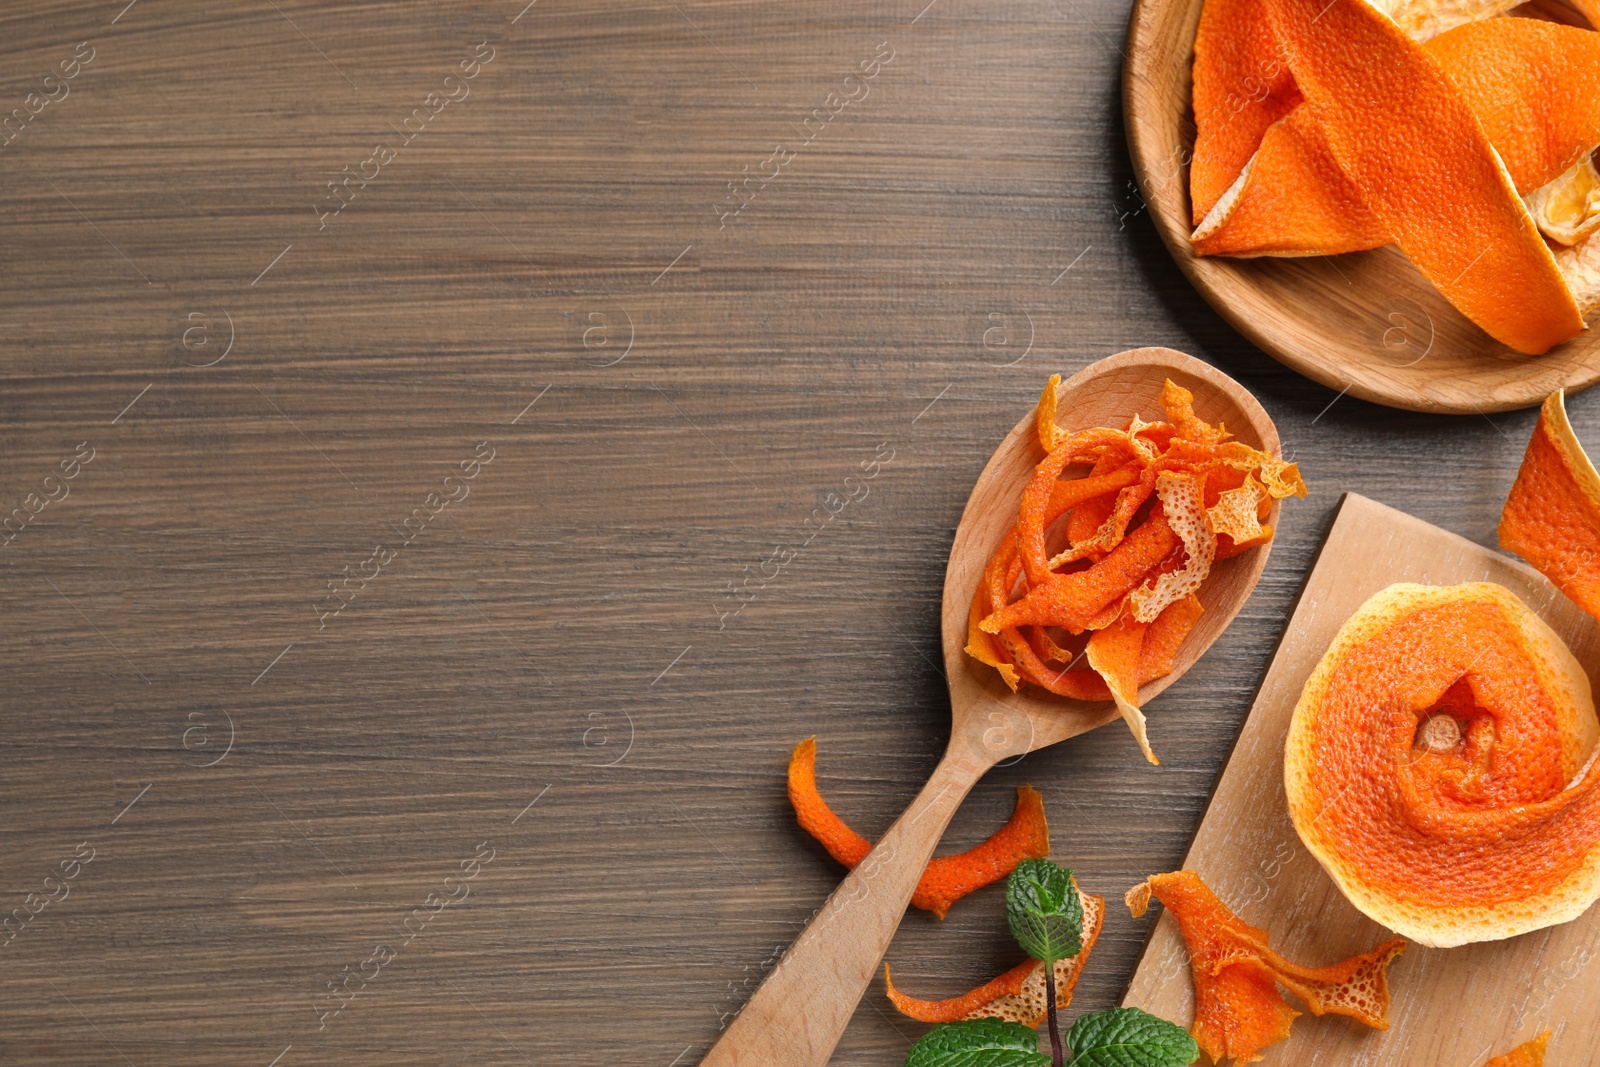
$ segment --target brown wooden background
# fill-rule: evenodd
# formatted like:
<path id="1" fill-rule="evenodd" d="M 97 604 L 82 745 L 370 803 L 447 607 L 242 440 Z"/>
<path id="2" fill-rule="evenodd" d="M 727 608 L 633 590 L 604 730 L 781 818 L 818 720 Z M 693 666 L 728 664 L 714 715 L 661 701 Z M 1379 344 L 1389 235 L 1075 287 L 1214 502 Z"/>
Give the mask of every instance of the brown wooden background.
<path id="1" fill-rule="evenodd" d="M 0 892 L 17 909 L 85 842 L 95 856 L 0 952 L 0 1062 L 166 1065 L 693 1063 L 840 874 L 792 824 L 781 779 L 790 746 L 815 732 L 825 795 L 864 833 L 883 829 L 935 764 L 947 724 L 936 633 L 944 556 L 974 476 L 1050 375 L 1135 345 L 1167 344 L 1205 357 L 1257 390 L 1315 492 L 1289 507 L 1263 585 L 1224 641 L 1149 711 L 1162 768 L 1145 767 L 1125 730 L 1107 729 L 991 774 L 957 815 L 948 848 L 969 847 L 1003 821 L 1020 781 L 1045 792 L 1057 857 L 1107 898 L 1179 861 L 1341 490 L 1354 489 L 1487 544 L 1533 416 L 1438 418 L 1384 411 L 1307 383 L 1250 348 L 1195 296 L 1163 251 L 1133 190 L 1117 102 L 1125 0 L 748 2 L 321 4 L 295 0 L 8 3 L 0 14 L 0 114 L 11 113 L 85 40 L 95 57 L 0 153 L 0 513 L 19 507 L 85 441 L 95 458 L 0 551 Z M 992 888 L 937 922 L 914 912 L 889 954 L 907 991 L 930 996 L 961 990 L 1018 961 Z M 322 230 L 314 206 L 485 40 L 494 59 Z M 315 606 L 484 442 L 495 459 L 320 630 Z M 734 617 L 728 593 L 883 444 L 893 461 Z M 1109 1007 L 1121 993 L 1149 925 L 1114 907 L 1073 1009 Z M 840 1048 L 838 1064 L 896 1064 L 922 1027 L 891 1016 L 876 984 Z M 1349 327 L 1408 362 L 1424 349 L 1426 327 L 1402 309 Z M 866 60 L 894 55 L 809 143 L 802 122 Z M 779 143 L 794 155 L 738 216 L 718 224 L 731 182 L 758 172 Z M 344 971 L 378 973 L 318 1029 Z M 412 909 L 463 892 L 406 943 Z M 1600 441 L 1600 405 L 1573 400 L 1580 435 Z M 469 883 L 460 864 L 494 850 Z"/>

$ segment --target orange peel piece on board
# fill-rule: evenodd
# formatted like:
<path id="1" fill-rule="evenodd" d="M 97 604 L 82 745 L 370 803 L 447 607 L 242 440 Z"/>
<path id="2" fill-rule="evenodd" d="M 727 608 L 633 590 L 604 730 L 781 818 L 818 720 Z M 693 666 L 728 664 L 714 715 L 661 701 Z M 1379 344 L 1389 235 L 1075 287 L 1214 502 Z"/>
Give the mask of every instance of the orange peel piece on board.
<path id="1" fill-rule="evenodd" d="M 1043 964 L 1036 960 L 1028 960 L 1002 975 L 960 996 L 936 1001 L 916 999 L 899 992 L 893 984 L 889 966 L 885 964 L 885 980 L 889 999 L 902 1014 L 925 1023 L 946 1023 L 993 1017 L 1035 1028 L 1044 1022 L 1047 1014 Z M 1058 1011 L 1070 1004 L 1074 988 L 1103 926 L 1105 903 L 1103 897 L 1080 894 L 1083 910 L 1081 949 L 1075 956 L 1055 962 L 1054 973 Z"/>
<path id="2" fill-rule="evenodd" d="M 1395 938 L 1367 952 L 1324 967 L 1306 967 L 1287 959 L 1269 947 L 1267 931 L 1244 923 L 1190 870 L 1152 876 L 1129 890 L 1125 900 L 1135 918 L 1143 914 L 1153 896 L 1174 915 L 1189 953 L 1197 1011 L 1191 1034 L 1215 1063 L 1228 1056 L 1243 1064 L 1260 1058 L 1260 1049 L 1288 1036 L 1291 1023 L 1299 1014 L 1284 1001 L 1276 986 L 1282 985 L 1301 999 L 1314 1014 L 1343 1014 L 1377 1029 L 1387 1029 L 1387 964 L 1405 948 L 1405 941 Z"/>
<path id="3" fill-rule="evenodd" d="M 1552 1033 L 1548 1029 L 1541 1034 L 1504 1054 L 1495 1057 L 1486 1062 L 1485 1067 L 1543 1067 L 1546 1049 Z"/>
<path id="4" fill-rule="evenodd" d="M 914 892 L 911 904 L 942 919 L 955 901 L 1006 876 L 1024 859 L 1049 857 L 1048 826 L 1040 793 L 1026 785 L 1017 788 L 1017 800 L 1012 816 L 1004 826 L 980 845 L 961 854 L 931 859 Z M 818 840 L 833 858 L 851 870 L 865 858 L 872 845 L 839 818 L 820 795 L 815 778 L 816 739 L 810 737 L 796 745 L 788 769 L 788 794 L 801 828 Z"/>
<path id="5" fill-rule="evenodd" d="M 1483 127 L 1441 67 L 1392 21 L 1362 0 L 1263 0 L 1273 32 L 1284 45 L 1290 68 L 1331 153 L 1367 205 L 1423 275 L 1461 311 L 1496 339 L 1526 354 L 1541 354 L 1585 329 L 1578 306 Z"/>
<path id="6" fill-rule="evenodd" d="M 1291 719 L 1284 769 L 1290 815 L 1302 840 L 1357 909 L 1419 943 L 1439 947 L 1509 937 L 1576 918 L 1600 895 L 1600 764 L 1584 765 L 1600 736 L 1588 678 L 1563 641 L 1516 596 L 1495 583 L 1473 583 L 1449 587 L 1395 584 L 1374 595 L 1343 625 L 1308 680 Z"/>
<path id="7" fill-rule="evenodd" d="M 1502 513 L 1498 531 L 1499 545 L 1523 557 L 1584 610 L 1600 619 L 1600 477 L 1578 441 L 1565 411 L 1564 391 L 1556 391 L 1545 400 L 1520 469 Z"/>

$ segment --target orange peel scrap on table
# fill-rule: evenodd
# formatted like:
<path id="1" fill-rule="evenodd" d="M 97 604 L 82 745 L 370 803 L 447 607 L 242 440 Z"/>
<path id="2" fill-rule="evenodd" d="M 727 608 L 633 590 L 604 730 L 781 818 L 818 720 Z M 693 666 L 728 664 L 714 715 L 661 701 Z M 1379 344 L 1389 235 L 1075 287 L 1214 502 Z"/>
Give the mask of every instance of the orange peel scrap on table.
<path id="1" fill-rule="evenodd" d="M 1042 798 L 1030 785 L 1018 786 L 1016 805 L 1009 821 L 980 845 L 957 855 L 931 859 L 917 885 L 910 903 L 943 919 L 954 901 L 1007 876 L 1022 860 L 1049 857 L 1049 833 Z M 817 840 L 835 860 L 851 870 L 864 859 L 873 846 L 835 814 L 818 791 L 815 772 L 816 739 L 808 738 L 796 745 L 787 771 L 788 794 L 800 826 Z"/>
<path id="2" fill-rule="evenodd" d="M 990 981 L 962 995 L 942 1000 L 922 1000 L 905 995 L 894 987 L 889 966 L 885 964 L 885 980 L 889 999 L 902 1014 L 925 1023 L 948 1023 L 984 1018 L 997 1018 L 1035 1028 L 1044 1023 L 1047 1014 L 1043 962 L 1030 959 Z M 1080 951 L 1072 957 L 1055 962 L 1054 973 L 1058 1011 L 1071 1002 L 1074 988 L 1103 926 L 1105 903 L 1102 897 L 1079 894 L 1083 907 L 1083 922 Z"/>
<path id="3" fill-rule="evenodd" d="M 1017 521 L 990 559 L 970 609 L 967 653 L 996 670 L 1013 692 L 1026 682 L 1066 698 L 1114 702 L 1150 763 L 1156 763 L 1138 696 L 1139 687 L 1171 672 L 1179 649 L 1204 612 L 1200 593 L 1214 563 L 1271 540 L 1273 529 L 1264 522 L 1275 499 L 1307 494 L 1296 465 L 1231 439 L 1225 428 L 1198 417 L 1192 392 L 1168 380 L 1159 399 L 1166 421 L 1146 423 L 1135 413 L 1125 428 L 1098 427 L 1067 433 L 1056 422 L 1057 375 L 1046 386 L 1038 406 L 1037 435 L 1045 454 L 1023 494 Z"/>
<path id="4" fill-rule="evenodd" d="M 1547 1030 L 1541 1034 L 1504 1054 L 1494 1057 L 1485 1063 L 1482 1067 L 1543 1067 L 1545 1055 L 1551 1032 Z"/>
<path id="5" fill-rule="evenodd" d="M 1512 592 L 1499 585 L 1481 582 L 1453 586 L 1393 585 L 1375 594 L 1343 625 L 1305 685 L 1292 717 L 1286 748 L 1285 782 L 1291 817 L 1301 838 L 1351 902 L 1367 916 L 1420 943 L 1440 947 L 1509 937 L 1575 919 L 1600 898 L 1600 726 L 1587 675 L 1562 639 Z M 1578 606 L 1600 619 L 1600 479 L 1574 436 L 1559 393 L 1546 400 L 1500 522 L 1500 544 L 1522 555 Z"/>
<path id="6" fill-rule="evenodd" d="M 1292 1021 L 1301 1014 L 1286 1003 L 1277 987 L 1289 988 L 1315 1015 L 1336 1014 L 1348 1016 L 1376 1029 L 1388 1029 L 1387 965 L 1407 947 L 1403 939 L 1390 940 L 1369 951 L 1324 967 L 1305 967 L 1269 948 L 1267 931 L 1244 923 L 1190 870 L 1151 876 L 1128 891 L 1125 900 L 1135 918 L 1144 914 L 1152 897 L 1162 902 L 1177 922 L 1189 954 L 1195 999 L 1195 1021 L 1190 1033 L 1214 1063 L 1230 1057 L 1240 1064 L 1260 1059 L 1260 1049 L 1288 1037 Z"/>
<path id="7" fill-rule="evenodd" d="M 1505 14 L 1513 4 L 1499 0 L 1206 0 L 1196 37 L 1193 98 L 1197 134 L 1190 172 L 1194 251 L 1201 256 L 1331 256 L 1395 243 L 1442 294 L 1490 335 L 1526 355 L 1542 353 L 1585 330 L 1583 317 L 1600 307 L 1600 180 L 1590 155 L 1600 149 L 1600 32 Z M 1582 0 L 1577 5 L 1593 25 L 1600 25 L 1600 1 Z"/>

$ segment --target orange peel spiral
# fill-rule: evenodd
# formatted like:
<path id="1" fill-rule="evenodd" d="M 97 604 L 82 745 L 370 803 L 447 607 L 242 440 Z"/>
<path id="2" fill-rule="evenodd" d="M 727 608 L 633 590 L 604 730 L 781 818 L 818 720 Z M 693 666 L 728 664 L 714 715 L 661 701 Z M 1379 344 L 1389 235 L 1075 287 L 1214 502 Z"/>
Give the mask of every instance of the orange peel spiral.
<path id="1" fill-rule="evenodd" d="M 1285 781 L 1291 817 L 1303 841 L 1358 910 L 1403 935 L 1437 948 L 1509 937 L 1572 920 L 1600 898 L 1600 727 L 1586 674 L 1560 637 L 1511 592 L 1496 584 L 1473 583 L 1449 587 L 1399 584 L 1376 593 L 1343 626 L 1309 678 L 1292 716 L 1286 749 Z M 1501 543 L 1521 553 L 1591 615 L 1600 609 L 1600 480 L 1575 440 L 1558 394 L 1547 400 L 1501 521 Z"/>

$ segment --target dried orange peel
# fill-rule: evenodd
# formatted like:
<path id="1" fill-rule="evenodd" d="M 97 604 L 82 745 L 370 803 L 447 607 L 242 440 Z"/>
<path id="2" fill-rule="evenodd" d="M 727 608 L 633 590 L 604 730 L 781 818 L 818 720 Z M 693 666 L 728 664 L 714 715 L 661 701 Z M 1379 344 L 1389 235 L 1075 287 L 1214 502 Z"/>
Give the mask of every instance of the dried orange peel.
<path id="1" fill-rule="evenodd" d="M 1197 1011 L 1191 1033 L 1214 1063 L 1231 1056 L 1239 1064 L 1261 1059 L 1259 1050 L 1288 1036 L 1291 1023 L 1300 1014 L 1284 1001 L 1276 986 L 1282 985 L 1301 999 L 1314 1014 L 1344 1014 L 1376 1029 L 1387 1029 L 1388 990 L 1386 965 L 1405 948 L 1405 940 L 1391 940 L 1367 952 L 1324 967 L 1307 967 L 1290 961 L 1269 947 L 1267 931 L 1244 923 L 1190 870 L 1152 876 L 1128 891 L 1125 900 L 1135 918 L 1144 914 L 1152 897 L 1160 901 L 1175 918 L 1189 953 Z"/>
<path id="2" fill-rule="evenodd" d="M 889 966 L 884 965 L 888 998 L 901 1013 L 921 1022 L 946 1023 L 993 1017 L 1035 1028 L 1045 1021 L 1047 1015 L 1043 963 L 1037 960 L 1028 960 L 987 983 L 957 997 L 934 1001 L 908 997 L 894 987 Z M 1102 897 L 1079 894 L 1084 909 L 1080 952 L 1069 958 L 1055 962 L 1054 973 L 1058 1010 L 1070 1004 L 1074 988 L 1103 926 L 1105 903 Z"/>
<path id="3" fill-rule="evenodd" d="M 1041 795 L 1029 785 L 1018 786 L 1016 804 L 1009 822 L 983 843 L 961 854 L 931 859 L 917 885 L 910 903 L 943 919 L 952 903 L 976 890 L 1005 877 L 1024 859 L 1048 857 L 1050 849 L 1048 828 Z M 851 870 L 864 859 L 873 846 L 841 820 L 820 795 L 815 777 L 816 739 L 808 737 L 794 748 L 788 770 L 788 794 L 800 826 L 823 846 L 835 860 Z"/>
<path id="4" fill-rule="evenodd" d="M 1550 1031 L 1546 1030 L 1538 1036 L 1506 1053 L 1490 1059 L 1483 1067 L 1543 1067 L 1546 1049 L 1551 1035 Z"/>
<path id="5" fill-rule="evenodd" d="M 1600 305 L 1600 254 L 1557 258 L 1543 237 L 1581 247 L 1600 226 L 1600 185 L 1579 164 L 1600 142 L 1600 33 L 1517 18 L 1496 18 L 1508 5 L 1502 0 L 1208 0 L 1197 37 L 1194 88 L 1197 137 L 1190 178 L 1197 255 L 1296 256 L 1343 253 L 1396 242 L 1433 286 L 1490 335 L 1524 354 L 1540 354 L 1584 330 L 1583 315 Z M 1255 85 L 1251 98 L 1238 100 L 1240 85 Z M 1219 95 L 1235 103 L 1219 109 Z"/>
<path id="6" fill-rule="evenodd" d="M 1290 722 L 1284 777 L 1291 816 L 1302 839 L 1354 905 L 1371 918 L 1426 945 L 1447 946 L 1508 937 L 1575 919 L 1600 897 L 1600 725 L 1586 674 L 1560 637 L 1509 590 L 1491 583 L 1446 587 L 1397 584 L 1375 594 L 1344 624 L 1306 684 Z M 1600 479 L 1577 444 L 1558 393 L 1546 402 L 1500 524 L 1501 544 L 1521 554 L 1579 606 L 1600 618 Z"/>
<path id="7" fill-rule="evenodd" d="M 1155 763 L 1137 693 L 1140 686 L 1170 673 L 1183 642 L 1203 614 L 1201 591 L 1214 562 L 1270 541 L 1274 531 L 1263 523 L 1275 499 L 1307 493 L 1296 466 L 1232 439 L 1225 428 L 1197 416 L 1192 392 L 1167 380 L 1160 398 L 1164 421 L 1145 423 L 1136 412 L 1124 428 L 1096 427 L 1067 434 L 1056 423 L 1057 376 L 1048 381 L 1037 410 L 1037 435 L 1044 454 L 1021 498 L 1017 522 L 992 555 L 970 608 L 967 653 L 995 669 L 1013 691 L 1025 682 L 1071 699 L 1114 702 L 1150 763 Z"/>

